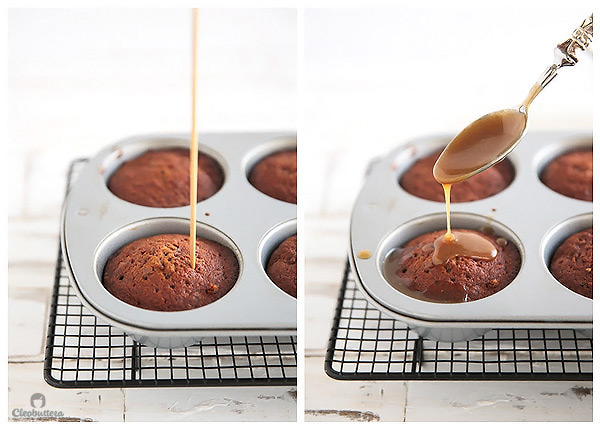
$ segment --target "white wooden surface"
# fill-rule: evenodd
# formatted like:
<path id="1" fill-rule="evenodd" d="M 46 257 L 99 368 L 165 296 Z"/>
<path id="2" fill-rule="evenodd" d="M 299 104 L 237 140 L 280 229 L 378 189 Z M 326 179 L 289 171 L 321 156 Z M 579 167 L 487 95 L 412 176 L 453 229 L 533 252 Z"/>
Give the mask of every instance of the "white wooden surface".
<path id="1" fill-rule="evenodd" d="M 592 420 L 592 383 L 550 382 L 347 382 L 331 380 L 323 372 L 323 362 L 347 250 L 349 216 L 368 161 L 415 137 L 440 133 L 455 133 L 482 114 L 518 104 L 543 70 L 553 60 L 553 47 L 567 36 L 591 10 L 590 2 L 578 2 L 567 8 L 557 2 L 545 2 L 542 9 L 534 2 L 505 2 L 477 7 L 474 2 L 421 2 L 404 3 L 404 7 L 383 9 L 307 10 L 306 15 L 305 76 L 302 137 L 303 159 L 308 168 L 302 179 L 305 191 L 306 235 L 306 421 L 537 421 Z M 592 131 L 592 60 L 585 55 L 578 65 L 558 76 L 533 104 L 530 113 L 530 130 L 570 129 Z"/>
<path id="2" fill-rule="evenodd" d="M 190 33 L 191 13 L 187 10 L 64 9 L 40 10 L 13 9 L 8 12 L 8 142 L 5 146 L 11 186 L 9 196 L 8 313 L 8 417 L 15 408 L 30 409 L 29 402 L 32 393 L 43 393 L 47 401 L 45 409 L 62 410 L 66 419 L 112 421 L 296 421 L 296 387 L 62 390 L 50 387 L 42 380 L 43 350 L 58 242 L 59 218 L 68 165 L 74 158 L 91 156 L 114 141 L 133 135 L 157 132 L 187 132 L 190 128 Z M 296 15 L 294 10 L 211 10 L 203 11 L 201 18 L 200 132 L 296 129 Z"/>

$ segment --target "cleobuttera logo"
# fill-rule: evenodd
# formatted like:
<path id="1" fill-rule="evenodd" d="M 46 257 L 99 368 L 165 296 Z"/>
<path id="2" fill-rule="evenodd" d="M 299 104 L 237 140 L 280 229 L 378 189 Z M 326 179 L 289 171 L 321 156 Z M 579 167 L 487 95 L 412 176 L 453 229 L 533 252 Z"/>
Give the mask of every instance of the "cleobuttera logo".
<path id="1" fill-rule="evenodd" d="M 64 417 L 64 413 L 62 411 L 52 410 L 44 409 L 46 410 L 37 410 L 46 406 L 46 399 L 44 395 L 40 393 L 34 393 L 30 399 L 30 404 L 32 408 L 28 410 L 21 408 L 16 408 L 12 410 L 12 417 L 16 419 L 37 419 L 60 418 Z"/>
<path id="2" fill-rule="evenodd" d="M 46 400 L 44 395 L 40 393 L 35 393 L 31 396 L 30 400 L 30 403 L 31 407 L 36 408 L 43 408 L 46 404 Z"/>

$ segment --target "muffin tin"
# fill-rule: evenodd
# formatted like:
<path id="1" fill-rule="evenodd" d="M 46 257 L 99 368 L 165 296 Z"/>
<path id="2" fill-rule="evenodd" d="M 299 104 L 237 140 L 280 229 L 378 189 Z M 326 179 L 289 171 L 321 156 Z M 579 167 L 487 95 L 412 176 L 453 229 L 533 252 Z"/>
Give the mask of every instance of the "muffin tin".
<path id="1" fill-rule="evenodd" d="M 249 335 L 294 335 L 296 328 L 296 300 L 277 287 L 268 277 L 264 268 L 270 252 L 286 238 L 296 233 L 296 205 L 274 199 L 253 188 L 246 176 L 254 164 L 267 154 L 296 147 L 296 136 L 291 133 L 241 133 L 237 134 L 208 134 L 199 136 L 199 151 L 208 154 L 220 163 L 225 176 L 223 187 L 213 196 L 197 204 L 197 236 L 214 240 L 232 249 L 240 264 L 240 273 L 237 282 L 229 292 L 217 301 L 196 309 L 173 312 L 152 311 L 132 306 L 111 295 L 102 285 L 101 278 L 108 257 L 123 245 L 139 238 L 164 233 L 189 234 L 190 207 L 154 208 L 129 203 L 112 194 L 106 184 L 109 177 L 124 161 L 134 158 L 149 150 L 178 147 L 189 148 L 189 135 L 180 134 L 138 136 L 121 141 L 103 150 L 89 161 L 70 190 L 64 204 L 61 237 L 63 255 L 77 294 L 87 308 L 97 316 L 145 345 L 170 348 L 190 345 L 208 336 Z"/>
<path id="2" fill-rule="evenodd" d="M 496 294 L 477 301 L 453 304 L 428 302 L 412 298 L 395 289 L 384 279 L 382 267 L 386 255 L 394 248 L 423 233 L 445 229 L 445 203 L 430 201 L 411 195 L 398 184 L 399 178 L 416 160 L 444 147 L 453 136 L 423 137 L 407 143 L 371 164 L 363 187 L 358 196 L 352 212 L 349 257 L 358 285 L 369 301 L 385 313 L 404 322 L 423 337 L 444 341 L 457 341 L 473 339 L 494 328 L 574 328 L 592 336 L 592 300 L 563 287 L 549 272 L 548 265 L 554 251 L 569 235 L 592 226 L 592 203 L 563 196 L 545 186 L 539 179 L 539 175 L 546 164 L 560 154 L 578 148 L 592 148 L 591 135 L 562 132 L 533 132 L 526 135 L 521 143 L 508 157 L 515 169 L 515 178 L 507 188 L 495 195 L 478 201 L 451 204 L 452 227 L 478 229 L 491 227 L 495 233 L 512 241 L 520 251 L 522 260 L 520 270 L 514 281 Z M 370 253 L 370 257 L 361 260 L 359 253 L 363 256 Z"/>

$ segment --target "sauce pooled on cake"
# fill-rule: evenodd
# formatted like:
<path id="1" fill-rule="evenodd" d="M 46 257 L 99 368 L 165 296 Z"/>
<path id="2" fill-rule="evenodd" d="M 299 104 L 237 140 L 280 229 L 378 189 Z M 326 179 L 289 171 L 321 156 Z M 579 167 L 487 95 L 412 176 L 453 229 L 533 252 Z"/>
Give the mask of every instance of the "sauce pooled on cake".
<path id="1" fill-rule="evenodd" d="M 444 303 L 457 303 L 478 300 L 491 295 L 501 290 L 514 280 L 521 266 L 520 253 L 514 244 L 501 237 L 487 233 L 459 229 L 454 232 L 460 234 L 464 233 L 475 234 L 496 249 L 497 253 L 495 259 L 476 259 L 466 256 L 454 256 L 443 264 L 434 264 L 433 257 L 435 240 L 444 236 L 444 231 L 435 231 L 418 236 L 390 252 L 386 257 L 383 264 L 383 275 L 390 285 L 404 294 L 421 300 Z"/>

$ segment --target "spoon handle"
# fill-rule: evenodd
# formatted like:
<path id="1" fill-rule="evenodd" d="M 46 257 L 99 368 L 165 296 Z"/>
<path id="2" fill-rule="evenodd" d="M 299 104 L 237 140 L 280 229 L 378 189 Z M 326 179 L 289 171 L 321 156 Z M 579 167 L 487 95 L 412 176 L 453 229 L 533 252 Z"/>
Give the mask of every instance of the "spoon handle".
<path id="1" fill-rule="evenodd" d="M 574 66 L 578 61 L 576 56 L 578 48 L 584 51 L 592 41 L 593 33 L 593 14 L 592 14 L 582 22 L 580 26 L 574 30 L 570 37 L 564 42 L 559 44 L 555 49 L 555 64 L 560 67 L 565 66 Z"/>
<path id="2" fill-rule="evenodd" d="M 555 60 L 553 64 L 546 69 L 531 89 L 527 97 L 522 106 L 527 109 L 530 104 L 533 100 L 541 91 L 545 87 L 555 78 L 560 68 L 566 66 L 574 66 L 578 61 L 576 54 L 578 50 L 584 51 L 592 41 L 593 33 L 593 14 L 584 20 L 580 26 L 575 29 L 567 40 L 557 45 L 555 49 Z"/>

